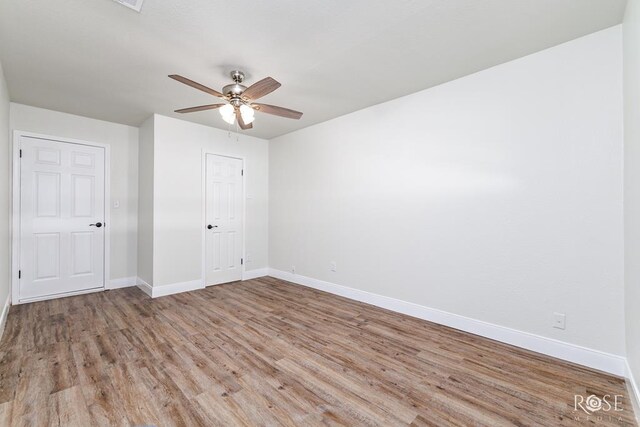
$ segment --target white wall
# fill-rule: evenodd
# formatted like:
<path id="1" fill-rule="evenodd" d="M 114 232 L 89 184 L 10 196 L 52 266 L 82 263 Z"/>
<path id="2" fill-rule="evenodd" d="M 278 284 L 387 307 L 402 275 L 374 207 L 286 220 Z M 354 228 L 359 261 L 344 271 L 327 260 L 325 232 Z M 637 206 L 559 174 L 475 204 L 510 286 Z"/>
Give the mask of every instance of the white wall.
<path id="1" fill-rule="evenodd" d="M 268 230 L 268 142 L 264 140 L 242 134 L 237 141 L 235 135 L 229 136 L 227 132 L 217 129 L 155 114 L 154 133 L 154 234 L 153 239 L 154 253 L 153 286 L 169 285 L 202 279 L 202 241 L 203 237 L 202 210 L 202 150 L 206 149 L 218 154 L 245 158 L 246 214 L 245 231 L 246 253 L 250 256 L 245 265 L 246 271 L 267 267 Z"/>
<path id="2" fill-rule="evenodd" d="M 618 355 L 624 355 L 622 175 L 622 29 L 618 26 L 430 89 L 270 140 L 269 245 L 270 267 L 288 271 L 294 265 L 298 274 L 395 298 Z M 552 328 L 553 312 L 567 313 L 566 331 Z M 337 261 L 337 273 L 329 271 L 329 262 Z"/>
<path id="3" fill-rule="evenodd" d="M 629 0 L 623 25 L 624 31 L 624 150 L 625 154 L 624 163 L 625 271 L 626 334 L 627 358 L 636 382 L 636 390 L 640 390 L 640 208 L 640 0 Z"/>
<path id="4" fill-rule="evenodd" d="M 27 131 L 54 136 L 70 138 L 107 144 L 111 146 L 111 202 L 119 201 L 121 206 L 117 209 L 111 208 L 111 280 L 115 279 L 135 277 L 137 273 L 137 215 L 138 203 L 137 199 L 138 167 L 138 128 L 19 104 L 11 102 L 10 111 L 11 130 Z"/>
<path id="5" fill-rule="evenodd" d="M 10 252 L 10 179 L 10 152 L 9 95 L 1 64 L 0 65 L 0 312 L 1 314 L 10 293 L 10 261 L 11 257 Z M 3 320 L 0 313 L 0 328 L 2 324 Z M 0 337 L 3 331 L 0 329 Z"/>
<path id="6" fill-rule="evenodd" d="M 139 132 L 139 144 L 138 209 L 138 243 L 137 247 L 138 277 L 148 284 L 153 284 L 153 241 L 154 223 L 153 218 L 154 212 L 153 208 L 154 192 L 154 120 L 155 116 L 151 116 L 141 126 Z"/>

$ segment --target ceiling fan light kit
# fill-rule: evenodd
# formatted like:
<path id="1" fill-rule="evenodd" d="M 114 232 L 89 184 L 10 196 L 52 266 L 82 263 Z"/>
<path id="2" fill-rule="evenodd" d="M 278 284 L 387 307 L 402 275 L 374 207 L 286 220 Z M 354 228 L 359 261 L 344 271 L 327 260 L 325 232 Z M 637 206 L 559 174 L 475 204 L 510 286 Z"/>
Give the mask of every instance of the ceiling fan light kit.
<path id="1" fill-rule="evenodd" d="M 224 100 L 227 103 L 217 104 L 212 104 L 175 110 L 178 113 L 188 113 L 207 110 L 218 109 L 224 121 L 231 125 L 237 121 L 240 128 L 244 130 L 252 128 L 256 111 L 293 119 L 300 119 L 303 113 L 285 108 L 271 105 L 254 103 L 254 101 L 270 93 L 279 88 L 281 84 L 274 79 L 270 77 L 261 80 L 248 87 L 242 84 L 246 75 L 241 71 L 235 70 L 229 73 L 234 83 L 222 87 L 222 93 L 201 84 L 179 75 L 169 75 L 170 78 Z"/>
<path id="2" fill-rule="evenodd" d="M 219 109 L 219 111 L 224 121 L 230 124 L 231 125 L 233 125 L 235 121 L 235 112 L 234 108 L 231 104 L 227 104 L 225 105 Z"/>
<path id="3" fill-rule="evenodd" d="M 251 124 L 254 120 L 255 119 L 254 115 L 255 115 L 253 108 L 250 107 L 246 105 L 242 105 L 238 108 L 240 108 L 240 113 L 244 122 L 247 124 Z"/>

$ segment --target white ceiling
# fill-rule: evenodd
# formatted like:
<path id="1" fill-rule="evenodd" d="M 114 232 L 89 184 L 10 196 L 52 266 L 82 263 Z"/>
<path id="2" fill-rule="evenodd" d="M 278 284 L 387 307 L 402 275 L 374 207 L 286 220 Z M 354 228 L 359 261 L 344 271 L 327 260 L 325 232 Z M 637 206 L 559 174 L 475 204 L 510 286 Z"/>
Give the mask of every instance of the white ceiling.
<path id="1" fill-rule="evenodd" d="M 177 115 L 174 109 L 216 102 L 215 98 L 166 78 L 171 73 L 181 74 L 218 90 L 230 81 L 226 73 L 237 67 L 248 73 L 247 85 L 269 75 L 282 83 L 282 87 L 260 101 L 305 112 L 300 122 L 258 113 L 251 135 L 270 138 L 378 103 L 412 93 L 620 23 L 626 0 L 197 0 L 145 0 L 141 15 L 110 0 L 0 0 L 0 56 L 12 101 L 137 126 L 154 112 L 226 129 L 226 125 L 216 111 Z"/>

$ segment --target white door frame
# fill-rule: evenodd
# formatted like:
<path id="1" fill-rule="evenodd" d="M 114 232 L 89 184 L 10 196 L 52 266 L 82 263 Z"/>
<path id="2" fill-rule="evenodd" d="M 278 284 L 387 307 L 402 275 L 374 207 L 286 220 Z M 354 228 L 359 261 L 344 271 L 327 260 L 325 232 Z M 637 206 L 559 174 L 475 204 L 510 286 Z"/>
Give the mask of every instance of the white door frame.
<path id="1" fill-rule="evenodd" d="M 243 261 L 241 266 L 242 280 L 245 280 L 246 254 L 245 255 L 246 241 L 246 165 L 245 157 L 239 156 L 232 156 L 208 150 L 203 148 L 202 153 L 202 222 L 201 226 L 202 234 L 202 282 L 203 288 L 207 286 L 206 279 L 206 224 L 207 226 L 206 217 L 206 158 L 208 154 L 240 160 L 242 161 L 242 209 L 242 231 L 243 235 L 241 252 Z"/>
<path id="2" fill-rule="evenodd" d="M 11 303 L 15 305 L 25 303 L 62 297 L 82 294 L 102 291 L 108 288 L 110 277 L 110 228 L 112 224 L 110 216 L 110 145 L 67 138 L 16 130 L 13 133 L 12 174 L 12 218 L 11 239 L 12 243 L 11 262 Z M 20 137 L 26 137 L 64 143 L 104 148 L 105 152 L 105 214 L 104 221 L 107 225 L 104 229 L 104 272 L 103 287 L 86 291 L 71 292 L 63 294 L 33 298 L 23 301 L 19 300 L 19 280 L 18 273 L 20 269 L 20 195 L 21 191 L 20 184 L 21 165 L 20 160 Z"/>

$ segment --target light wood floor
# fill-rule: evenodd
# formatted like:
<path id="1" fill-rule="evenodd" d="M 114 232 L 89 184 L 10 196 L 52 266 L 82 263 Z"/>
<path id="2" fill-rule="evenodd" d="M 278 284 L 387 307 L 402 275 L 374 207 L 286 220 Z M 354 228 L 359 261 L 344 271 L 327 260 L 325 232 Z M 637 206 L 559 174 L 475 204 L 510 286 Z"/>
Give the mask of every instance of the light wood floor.
<path id="1" fill-rule="evenodd" d="M 136 287 L 12 307 L 0 349 L 0 425 L 186 425 L 292 425 L 299 426 L 322 425 L 547 425 L 634 425 L 628 395 L 621 379 L 437 325 L 270 278 L 264 278 L 151 300 Z M 574 394 L 624 394 L 623 411 L 591 424 L 585 414 L 573 412 Z"/>

